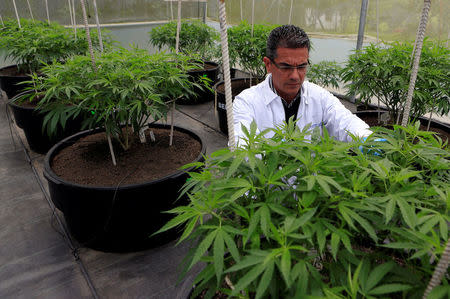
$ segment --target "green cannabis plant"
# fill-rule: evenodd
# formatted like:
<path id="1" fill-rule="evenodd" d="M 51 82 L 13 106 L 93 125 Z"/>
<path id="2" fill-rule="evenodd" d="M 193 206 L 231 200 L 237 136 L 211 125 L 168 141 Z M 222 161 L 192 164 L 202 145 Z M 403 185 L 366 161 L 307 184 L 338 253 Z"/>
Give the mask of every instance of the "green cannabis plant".
<path id="1" fill-rule="evenodd" d="M 92 67 L 91 59 L 86 56 L 73 56 L 64 63 L 53 63 L 42 68 L 42 76 L 33 75 L 35 88 L 38 95 L 42 96 L 38 106 L 46 114 L 44 123 L 49 133 L 54 132 L 59 124 L 64 124 L 68 118 L 77 116 L 81 113 L 85 113 L 89 116 L 84 120 L 83 127 L 88 128 L 105 127 L 107 134 L 117 140 L 123 149 L 127 150 L 131 145 L 131 130 L 137 135 L 150 121 L 166 118 L 170 99 L 175 99 L 183 95 L 192 93 L 192 86 L 202 87 L 207 82 L 191 83 L 186 71 L 199 67 L 185 55 L 169 53 L 159 53 L 151 55 L 145 50 L 134 48 L 130 50 L 118 48 L 102 54 L 98 52 L 95 57 L 96 67 Z"/>
<path id="2" fill-rule="evenodd" d="M 17 64 L 19 71 L 30 74 L 38 71 L 41 67 L 54 61 L 62 62 L 71 56 L 85 54 L 88 50 L 88 44 L 85 31 L 84 29 L 78 29 L 76 38 L 72 30 L 56 23 L 49 23 L 37 20 L 21 19 L 21 28 L 19 28 L 17 21 L 10 19 L 6 19 L 4 28 L 0 28 L 0 47 L 5 53 L 6 58 L 10 58 L 13 62 Z M 106 47 L 109 47 L 114 43 L 105 31 L 102 35 Z M 94 48 L 98 48 L 99 44 L 96 31 L 90 32 Z"/>
<path id="3" fill-rule="evenodd" d="M 266 74 L 266 69 L 262 58 L 265 56 L 267 39 L 271 31 L 279 25 L 259 24 L 254 24 L 252 33 L 252 26 L 244 21 L 238 25 L 227 28 L 230 57 L 236 57 L 236 63 L 246 71 L 250 73 L 255 77 L 263 79 Z"/>
<path id="4" fill-rule="evenodd" d="M 215 29 L 205 24 L 199 20 L 182 20 L 181 24 L 179 40 L 179 51 L 185 54 L 193 54 L 197 55 L 203 59 L 210 59 L 216 48 L 215 42 L 219 40 L 219 34 Z M 154 28 L 149 32 L 150 42 L 153 46 L 157 46 L 160 51 L 164 47 L 174 50 L 176 45 L 176 37 L 177 21 L 172 21 Z"/>
<path id="5" fill-rule="evenodd" d="M 361 101 L 369 104 L 373 97 L 378 100 L 387 107 L 391 115 L 391 120 L 394 124 L 401 114 L 406 100 L 411 72 L 414 43 L 410 42 L 394 42 L 385 44 L 372 44 L 362 50 L 358 51 L 350 56 L 342 72 L 342 79 L 347 85 L 349 95 L 359 95 Z M 425 40 L 423 45 L 418 73 L 412 100 L 411 113 L 410 117 L 412 121 L 428 112 L 432 112 L 445 116 L 450 110 L 450 50 L 444 43 Z"/>
<path id="6" fill-rule="evenodd" d="M 450 153 L 445 143 L 428 132 L 418 131 L 419 123 L 407 127 L 395 126 L 393 130 L 379 128 L 365 141 L 355 138 L 353 142 L 346 143 L 334 140 L 325 130 L 322 138 L 310 133 L 309 128 L 300 131 L 293 121 L 286 125 L 273 129 L 273 138 L 265 138 L 266 131 L 258 133 L 254 122 L 248 131 L 245 127 L 246 143 L 232 152 L 227 149 L 216 151 L 203 163 L 196 163 L 201 172 L 191 174 L 191 179 L 185 184 L 183 192 L 189 194 L 190 204 L 168 211 L 176 216 L 159 231 L 183 225 L 184 230 L 179 242 L 189 240 L 195 244 L 186 259 L 186 271 L 200 263 L 205 267 L 196 277 L 193 297 L 206 289 L 205 298 L 212 298 L 216 291 L 237 298 L 421 298 L 447 242 L 450 204 Z M 450 293 L 448 275 L 434 293 L 435 298 L 443 298 Z"/>

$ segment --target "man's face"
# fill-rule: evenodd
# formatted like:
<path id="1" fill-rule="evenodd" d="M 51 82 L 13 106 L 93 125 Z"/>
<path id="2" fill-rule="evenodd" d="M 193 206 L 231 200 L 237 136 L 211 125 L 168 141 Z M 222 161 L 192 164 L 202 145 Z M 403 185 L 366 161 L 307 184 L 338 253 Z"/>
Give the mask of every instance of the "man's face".
<path id="1" fill-rule="evenodd" d="M 275 88 L 280 96 L 287 101 L 290 101 L 294 99 L 302 85 L 306 75 L 307 65 L 308 64 L 309 52 L 307 48 L 282 48 L 280 47 L 276 49 L 277 55 L 273 62 L 269 57 L 263 57 L 267 72 L 272 74 L 272 81 Z M 304 68 L 290 68 L 292 67 L 305 66 Z"/>

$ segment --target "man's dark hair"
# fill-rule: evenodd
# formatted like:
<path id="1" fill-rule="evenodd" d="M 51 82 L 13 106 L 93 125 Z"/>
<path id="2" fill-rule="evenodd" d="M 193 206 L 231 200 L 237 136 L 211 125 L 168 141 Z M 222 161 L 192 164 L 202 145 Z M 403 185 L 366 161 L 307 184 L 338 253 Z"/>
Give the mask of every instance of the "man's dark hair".
<path id="1" fill-rule="evenodd" d="M 293 25 L 283 25 L 272 30 L 268 37 L 266 51 L 266 56 L 273 60 L 277 57 L 276 49 L 279 47 L 286 48 L 306 48 L 310 51 L 310 41 L 308 36 L 303 29 Z"/>

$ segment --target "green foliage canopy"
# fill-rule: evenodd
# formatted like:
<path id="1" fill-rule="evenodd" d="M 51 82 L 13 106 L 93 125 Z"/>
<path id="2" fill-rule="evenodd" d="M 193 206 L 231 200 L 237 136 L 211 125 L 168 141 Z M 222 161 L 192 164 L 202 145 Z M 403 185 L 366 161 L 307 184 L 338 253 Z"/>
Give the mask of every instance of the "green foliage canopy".
<path id="1" fill-rule="evenodd" d="M 252 26 L 244 21 L 238 25 L 227 28 L 230 57 L 237 57 L 236 61 L 245 71 L 250 72 L 254 77 L 262 78 L 266 75 L 266 71 L 263 58 L 266 54 L 266 49 L 267 39 L 271 31 L 280 25 L 260 24 L 255 24 L 252 35 Z"/>
<path id="2" fill-rule="evenodd" d="M 84 29 L 77 29 L 77 37 L 75 37 L 72 29 L 66 28 L 56 23 L 51 23 L 35 20 L 21 19 L 21 24 L 22 28 L 19 28 L 17 21 L 9 19 L 5 21 L 5 27 L 0 28 L 0 48 L 5 51 L 6 57 L 18 64 L 20 70 L 31 73 L 37 71 L 45 64 L 51 63 L 53 61 L 63 61 L 73 55 L 85 54 L 88 50 L 88 44 L 85 31 Z M 101 35 L 104 41 L 105 47 L 109 47 L 113 42 L 106 32 Z M 98 48 L 99 44 L 96 31 L 94 29 L 91 33 L 94 48 Z"/>
<path id="3" fill-rule="evenodd" d="M 38 106 L 46 113 L 45 122 L 48 132 L 53 132 L 59 123 L 64 125 L 66 119 L 84 113 L 88 115 L 84 122 L 84 127 L 92 128 L 105 126 L 107 134 L 118 140 L 125 151 L 131 144 L 128 130 L 122 130 L 123 125 L 127 128 L 132 127 L 135 135 L 147 124 L 149 118 L 156 120 L 167 117 L 169 99 L 175 99 L 183 95 L 192 93 L 192 89 L 194 85 L 202 88 L 205 82 L 193 83 L 189 80 L 188 70 L 198 68 L 198 64 L 194 63 L 187 56 L 168 53 L 159 53 L 151 55 L 145 50 L 139 49 L 128 50 L 123 48 L 119 48 L 102 54 L 97 53 L 95 57 L 96 63 L 96 69 L 92 69 L 90 57 L 84 56 L 73 56 L 64 63 L 55 63 L 48 65 L 42 69 L 42 76 L 33 75 L 34 87 L 43 97 Z"/>
<path id="4" fill-rule="evenodd" d="M 179 49 L 181 53 L 188 54 L 194 53 L 205 59 L 209 58 L 214 51 L 215 46 L 215 42 L 219 39 L 219 35 L 217 31 L 199 20 L 182 20 L 181 24 L 179 42 Z M 166 24 L 153 28 L 149 33 L 151 44 L 159 48 L 160 49 L 165 46 L 173 50 L 175 49 L 176 43 L 176 35 L 177 21 L 171 21 Z"/>
<path id="5" fill-rule="evenodd" d="M 369 102 L 373 96 L 387 107 L 391 114 L 391 120 L 396 120 L 399 114 L 401 114 L 406 100 L 411 72 L 413 43 L 409 42 L 395 42 L 384 45 L 377 45 L 373 44 L 350 56 L 342 73 L 342 80 L 347 83 L 349 96 L 358 94 L 361 101 Z M 411 106 L 411 116 L 413 120 L 431 111 L 444 115 L 450 111 L 450 50 L 442 43 L 425 40 L 422 49 L 420 64 Z"/>
<path id="6" fill-rule="evenodd" d="M 419 131 L 419 123 L 407 127 L 395 126 L 393 130 L 380 128 L 364 142 L 358 139 L 348 143 L 336 141 L 325 132 L 321 139 L 314 135 L 309 140 L 307 129 L 300 131 L 294 123 L 274 129 L 275 136 L 269 140 L 263 137 L 266 132 L 257 133 L 255 123 L 246 133 L 248 143 L 232 152 L 226 149 L 215 152 L 203 163 L 190 164 L 200 167 L 200 173 L 191 173 L 191 179 L 185 184 L 184 191 L 189 193 L 190 204 L 169 211 L 176 215 L 161 231 L 183 224 L 185 228 L 180 240 L 191 239 L 197 244 L 186 258 L 187 269 L 200 262 L 205 263 L 205 267 L 197 276 L 195 294 L 207 289 L 206 298 L 211 298 L 217 289 L 229 295 L 244 298 L 310 298 L 387 298 L 421 298 L 438 259 L 443 253 L 448 237 L 450 198 L 450 152 L 440 140 L 433 137 L 432 133 Z M 447 276 L 444 280 L 444 294 L 450 291 Z M 367 153 L 374 146 L 380 155 Z M 385 138 L 386 142 L 377 142 L 376 138 Z M 358 150 L 361 145 L 365 154 Z"/>

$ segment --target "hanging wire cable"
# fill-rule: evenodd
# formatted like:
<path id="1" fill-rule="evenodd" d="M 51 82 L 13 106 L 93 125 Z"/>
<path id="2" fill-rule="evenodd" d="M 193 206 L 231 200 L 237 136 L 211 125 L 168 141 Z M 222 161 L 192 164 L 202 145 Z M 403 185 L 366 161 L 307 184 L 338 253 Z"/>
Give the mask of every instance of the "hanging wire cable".
<path id="1" fill-rule="evenodd" d="M 49 11 L 48 4 L 48 0 L 45 0 L 45 4 L 47 16 L 48 24 L 50 24 Z"/>
<path id="2" fill-rule="evenodd" d="M 95 15 L 97 28 L 99 44 L 100 48 L 100 51 L 103 52 L 104 48 L 103 49 L 103 44 L 101 32 L 100 24 L 99 20 L 97 7 L 96 0 L 93 0 L 94 11 Z"/>
<path id="3" fill-rule="evenodd" d="M 29 0 L 27 0 L 27 4 L 30 14 L 31 18 L 33 21 L 34 23 L 34 19 L 31 7 Z"/>
<path id="4" fill-rule="evenodd" d="M 228 130 L 228 135 L 229 139 L 228 143 L 230 151 L 234 151 L 236 144 L 234 133 L 234 118 L 232 106 L 231 80 L 230 77 L 230 69 L 228 47 L 227 29 L 225 0 L 218 0 L 219 4 L 219 17 L 220 25 L 221 43 L 223 64 L 223 68 L 225 87 L 225 94 L 226 106 Z"/>
<path id="5" fill-rule="evenodd" d="M 423 298 L 424 299 L 428 298 L 428 296 L 434 288 L 440 284 L 443 277 L 447 272 L 449 264 L 450 256 L 450 237 L 447 242 L 446 247 L 436 267 L 432 277 L 424 293 Z"/>
<path id="6" fill-rule="evenodd" d="M 416 40 L 416 49 L 414 59 L 407 96 L 403 114 L 402 122 L 402 126 L 406 126 L 408 122 L 411 108 L 411 103 L 416 81 L 422 48 L 430 9 L 431 4 L 431 0 L 424 0 L 424 5 L 421 18 L 418 29 Z"/>
<path id="7" fill-rule="evenodd" d="M 20 19 L 19 17 L 17 8 L 15 0 L 13 0 L 13 4 L 15 11 L 16 16 L 19 28 L 23 28 L 21 26 Z"/>

